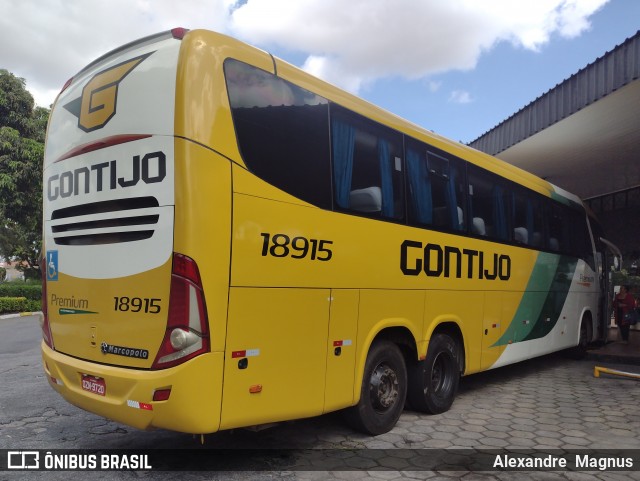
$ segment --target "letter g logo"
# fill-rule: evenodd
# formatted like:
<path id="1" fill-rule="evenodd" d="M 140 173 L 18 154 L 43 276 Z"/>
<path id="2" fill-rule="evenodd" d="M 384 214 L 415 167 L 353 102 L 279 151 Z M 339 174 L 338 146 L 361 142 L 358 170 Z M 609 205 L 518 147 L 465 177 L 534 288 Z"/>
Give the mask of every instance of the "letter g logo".
<path id="1" fill-rule="evenodd" d="M 132 70 L 154 52 L 151 52 L 111 67 L 98 73 L 84 86 L 81 97 L 63 106 L 70 112 L 78 118 L 78 127 L 86 132 L 90 132 L 102 128 L 115 116 L 119 84 Z"/>

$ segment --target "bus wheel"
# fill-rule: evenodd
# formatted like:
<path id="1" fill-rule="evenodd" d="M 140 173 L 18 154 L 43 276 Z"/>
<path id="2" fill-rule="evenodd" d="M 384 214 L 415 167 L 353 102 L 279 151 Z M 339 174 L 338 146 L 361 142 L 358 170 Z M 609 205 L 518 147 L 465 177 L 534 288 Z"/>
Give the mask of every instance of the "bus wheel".
<path id="1" fill-rule="evenodd" d="M 403 356 L 399 348 L 394 343 L 387 341 L 375 341 L 372 346 L 367 357 L 361 390 L 360 401 L 354 406 L 345 411 L 345 418 L 348 424 L 354 429 L 367 434 L 378 435 L 390 431 L 395 425 L 403 410 L 407 392 L 407 372 Z"/>
<path id="2" fill-rule="evenodd" d="M 589 345 L 589 329 L 588 325 L 591 321 L 590 317 L 586 317 L 581 321 L 579 338 L 578 345 L 568 350 L 568 354 L 570 358 L 578 360 L 584 359 L 586 357 Z"/>
<path id="3" fill-rule="evenodd" d="M 419 411 L 435 414 L 447 411 L 452 405 L 458 388 L 460 373 L 459 362 L 460 352 L 457 342 L 449 334 L 439 333 L 433 336 L 429 344 L 426 359 L 409 366 L 408 373 L 409 377 L 408 398 L 410 406 Z"/>

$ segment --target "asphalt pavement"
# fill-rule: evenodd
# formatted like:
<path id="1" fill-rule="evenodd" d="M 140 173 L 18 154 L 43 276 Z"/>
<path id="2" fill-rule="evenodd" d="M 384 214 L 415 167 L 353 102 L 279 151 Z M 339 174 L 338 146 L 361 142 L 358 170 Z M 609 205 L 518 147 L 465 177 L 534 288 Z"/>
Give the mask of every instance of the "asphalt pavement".
<path id="1" fill-rule="evenodd" d="M 607 480 L 640 479 L 640 380 L 606 373 L 595 378 L 594 368 L 602 367 L 640 375 L 640 332 L 633 332 L 630 344 L 612 342 L 591 351 L 585 360 L 574 361 L 559 353 L 463 378 L 456 401 L 448 412 L 438 415 L 427 415 L 406 410 L 395 428 L 387 434 L 371 437 L 356 433 L 345 426 L 339 413 L 284 423 L 265 430 L 236 430 L 207 435 L 202 445 L 199 437 L 165 431 L 140 431 L 99 417 L 70 405 L 49 387 L 41 365 L 39 346 L 41 334 L 36 316 L 0 318 L 0 449 L 29 450 L 125 449 L 133 453 L 164 449 L 168 460 L 193 454 L 193 464 L 186 463 L 182 472 L 151 470 L 82 472 L 20 472 L 0 471 L 0 479 L 55 479 L 168 479 L 204 480 L 241 479 L 352 480 L 463 479 L 468 481 L 518 479 Z M 582 456 L 617 456 L 632 460 L 632 468 L 601 467 L 596 464 L 575 469 L 537 467 L 523 471 L 502 466 L 522 453 L 527 456 L 549 456 L 557 461 Z M 621 454 L 613 454 L 620 449 L 627 449 Z"/>

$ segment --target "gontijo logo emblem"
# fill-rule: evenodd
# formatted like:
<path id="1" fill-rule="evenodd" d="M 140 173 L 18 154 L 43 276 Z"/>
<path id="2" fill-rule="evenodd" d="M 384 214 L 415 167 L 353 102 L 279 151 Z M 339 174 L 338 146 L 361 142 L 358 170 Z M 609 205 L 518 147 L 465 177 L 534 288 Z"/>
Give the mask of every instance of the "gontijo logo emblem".
<path id="1" fill-rule="evenodd" d="M 64 108 L 78 118 L 78 127 L 86 132 L 90 132 L 102 128 L 115 116 L 119 84 L 128 74 L 154 52 L 152 52 L 134 58 L 97 73 L 83 88 L 82 96 L 65 105 Z"/>

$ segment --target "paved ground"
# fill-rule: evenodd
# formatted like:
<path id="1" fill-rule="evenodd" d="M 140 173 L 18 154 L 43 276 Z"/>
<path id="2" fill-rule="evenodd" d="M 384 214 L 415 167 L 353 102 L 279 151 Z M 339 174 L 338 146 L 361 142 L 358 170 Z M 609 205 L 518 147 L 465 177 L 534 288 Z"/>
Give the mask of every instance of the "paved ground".
<path id="1" fill-rule="evenodd" d="M 610 329 L 608 337 L 609 342 L 601 346 L 590 349 L 590 358 L 600 361 L 615 363 L 640 365 L 640 324 L 631 328 L 629 342 L 625 343 L 621 342 L 617 328 L 613 327 Z"/>
<path id="2" fill-rule="evenodd" d="M 609 344 L 607 354 L 596 350 L 588 360 L 572 361 L 558 354 L 464 378 L 452 409 L 444 414 L 432 416 L 406 411 L 390 433 L 375 438 L 357 434 L 344 426 L 339 414 L 282 424 L 259 432 L 239 430 L 207 436 L 203 447 L 191 436 L 163 431 L 141 432 L 92 415 L 67 404 L 48 386 L 42 370 L 38 345 L 40 334 L 35 316 L 0 320 L 0 449 L 128 449 L 132 452 L 155 448 L 197 450 L 196 455 L 204 453 L 229 471 L 186 472 L 182 473 L 153 471 L 73 473 L 65 472 L 30 473 L 29 479 L 165 479 L 210 480 L 214 479 L 379 480 L 412 479 L 463 479 L 468 481 L 500 479 L 640 480 L 640 473 L 593 469 L 587 472 L 515 472 L 469 471 L 469 467 L 485 461 L 478 456 L 486 449 L 497 449 L 491 456 L 535 450 L 538 455 L 549 453 L 556 457 L 574 456 L 571 450 L 633 449 L 636 469 L 640 468 L 640 381 L 613 376 L 593 377 L 594 365 L 640 373 L 640 366 L 633 364 L 633 356 L 640 348 L 636 345 Z M 24 475 L 0 471 L 0 479 L 23 479 Z M 614 351 L 617 357 L 602 357 Z"/>

